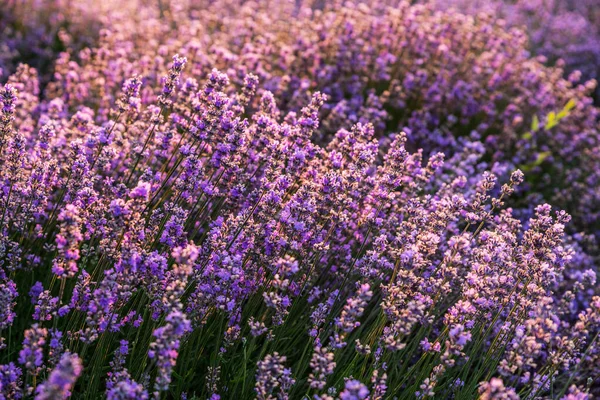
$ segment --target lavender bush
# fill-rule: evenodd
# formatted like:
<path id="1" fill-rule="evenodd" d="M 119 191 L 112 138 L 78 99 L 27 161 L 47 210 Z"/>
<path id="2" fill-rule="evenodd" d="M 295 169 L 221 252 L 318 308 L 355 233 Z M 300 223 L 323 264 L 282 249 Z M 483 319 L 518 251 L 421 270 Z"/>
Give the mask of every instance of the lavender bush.
<path id="1" fill-rule="evenodd" d="M 300 5 L 278 2 L 222 2 L 136 2 L 125 8 L 109 2 L 86 24 L 59 24 L 49 20 L 45 30 L 74 38 L 62 52 L 50 51 L 51 77 L 33 65 L 9 65 L 0 93 L 0 398 L 87 399 L 211 398 L 314 399 L 454 398 L 459 399 L 590 399 L 600 393 L 600 298 L 596 281 L 596 242 L 600 229 L 600 158 L 598 112 L 590 96 L 596 82 L 580 82 L 577 72 L 564 79 L 563 70 L 527 56 L 525 35 L 484 14 L 476 17 L 405 3 Z M 50 6 L 65 21 L 83 18 L 57 2 L 27 5 L 35 12 L 19 17 L 35 21 Z M 7 23 L 25 42 L 43 37 L 15 18 Z"/>
<path id="2" fill-rule="evenodd" d="M 459 0 L 446 1 L 432 0 L 436 7 L 443 9 L 453 8 L 462 12 L 476 14 L 481 12 L 490 13 L 505 20 L 509 26 L 516 26 L 525 30 L 529 38 L 529 47 L 533 53 L 546 57 L 550 63 L 557 63 L 565 66 L 568 72 L 578 71 L 584 75 L 586 79 L 597 79 L 600 75 L 600 3 L 596 0 L 516 0 L 469 1 Z"/>
<path id="3" fill-rule="evenodd" d="M 349 129 L 357 122 L 374 124 L 377 136 L 403 130 L 409 135 L 409 147 L 413 150 L 423 149 L 425 157 L 441 150 L 449 157 L 465 151 L 464 140 L 483 143 L 476 151 L 486 164 L 478 167 L 486 170 L 498 162 L 506 172 L 519 168 L 530 172 L 525 190 L 531 196 L 542 195 L 547 201 L 570 212 L 575 220 L 573 232 L 597 233 L 600 229 L 600 195 L 597 191 L 599 156 L 597 132 L 598 115 L 589 96 L 596 86 L 595 81 L 581 82 L 577 73 L 564 80 L 562 69 L 545 67 L 537 60 L 529 59 L 526 49 L 527 37 L 518 30 L 507 31 L 503 24 L 485 15 L 476 18 L 455 13 L 438 13 L 430 6 L 410 6 L 403 1 L 396 7 L 354 5 L 348 4 L 341 13 L 335 4 L 323 10 L 297 7 L 284 2 L 268 3 L 245 3 L 237 7 L 224 3 L 183 5 L 177 2 L 161 3 L 163 7 L 139 7 L 135 15 L 124 23 L 114 22 L 101 31 L 98 47 L 84 50 L 75 56 L 61 52 L 56 61 L 54 79 L 46 89 L 46 98 L 62 97 L 71 109 L 83 106 L 93 109 L 104 119 L 119 95 L 123 81 L 135 74 L 141 75 L 149 86 L 158 86 L 172 54 L 180 53 L 194 62 L 190 72 L 194 78 L 206 76 L 214 67 L 227 73 L 232 83 L 243 87 L 246 74 L 251 73 L 259 78 L 262 89 L 272 91 L 281 110 L 298 112 L 309 100 L 309 92 L 318 90 L 329 96 L 320 112 L 321 127 L 313 139 L 317 143 L 327 143 L 339 128 Z M 569 103 L 575 104 L 564 123 L 545 130 L 547 116 L 561 111 Z M 527 198 L 520 207 L 541 202 L 539 198 Z M 531 130 L 534 117 L 542 121 L 540 129 Z M 147 105 L 150 99 L 142 98 L 141 103 Z M 533 214 L 532 207 L 525 218 Z"/>

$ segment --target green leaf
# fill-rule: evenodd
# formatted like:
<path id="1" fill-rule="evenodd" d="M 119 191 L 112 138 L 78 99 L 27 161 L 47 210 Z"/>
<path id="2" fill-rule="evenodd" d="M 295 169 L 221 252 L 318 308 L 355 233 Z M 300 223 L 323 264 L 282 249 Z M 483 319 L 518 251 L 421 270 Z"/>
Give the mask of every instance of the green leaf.
<path id="1" fill-rule="evenodd" d="M 558 114 L 557 117 L 558 120 L 560 120 L 566 117 L 570 114 L 570 110 L 571 110 L 575 107 L 576 103 L 577 102 L 573 99 L 571 99 Z"/>
<path id="2" fill-rule="evenodd" d="M 534 132 L 538 130 L 539 128 L 539 117 L 538 119 L 537 115 L 534 115 L 531 126 L 531 130 Z"/>
<path id="3" fill-rule="evenodd" d="M 552 153 L 548 151 L 546 152 L 539 153 L 537 158 L 535 162 L 534 161 L 534 166 L 538 166 Z"/>
<path id="4" fill-rule="evenodd" d="M 548 156 L 550 156 L 551 152 L 547 151 L 549 152 L 543 152 L 539 153 L 536 159 L 536 160 L 531 163 L 524 165 L 523 165 L 519 168 L 521 169 L 525 172 L 527 172 L 538 166 L 542 164 Z"/>
<path id="5" fill-rule="evenodd" d="M 570 99 L 568 103 L 567 103 L 563 109 L 564 110 L 569 111 L 573 109 L 576 105 L 576 100 L 574 99 Z"/>
<path id="6" fill-rule="evenodd" d="M 565 109 L 564 109 L 558 113 L 557 116 L 557 121 L 559 121 L 568 116 L 569 115 L 569 111 Z"/>
<path id="7" fill-rule="evenodd" d="M 556 119 L 556 113 L 554 112 L 550 112 L 547 117 L 547 121 L 544 128 L 546 130 L 548 130 L 552 128 L 558 124 L 558 122 Z"/>

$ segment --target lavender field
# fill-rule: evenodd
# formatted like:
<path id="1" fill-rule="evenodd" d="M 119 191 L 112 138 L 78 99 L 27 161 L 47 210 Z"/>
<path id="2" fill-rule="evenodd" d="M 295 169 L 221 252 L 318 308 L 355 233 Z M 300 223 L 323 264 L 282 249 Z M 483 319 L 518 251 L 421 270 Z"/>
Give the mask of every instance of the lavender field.
<path id="1" fill-rule="evenodd" d="M 382 399 L 583 400 L 600 398 L 600 103 L 600 0 L 356 0 L 0 0 L 0 399 L 378 400 Z"/>

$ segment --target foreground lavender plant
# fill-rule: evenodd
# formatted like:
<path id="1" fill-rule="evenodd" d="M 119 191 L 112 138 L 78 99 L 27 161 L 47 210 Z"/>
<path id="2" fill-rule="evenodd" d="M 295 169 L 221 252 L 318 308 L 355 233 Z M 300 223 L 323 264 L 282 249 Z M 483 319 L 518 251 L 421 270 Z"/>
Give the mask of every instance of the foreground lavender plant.
<path id="1" fill-rule="evenodd" d="M 224 4 L 192 6 L 173 1 L 164 6 L 139 4 L 145 22 L 116 18 L 100 34 L 96 47 L 59 55 L 43 95 L 34 69 L 21 65 L 1 90 L 0 149 L 0 397 L 145 399 L 152 398 L 366 399 L 401 398 L 589 398 L 600 391 L 599 301 L 593 236 L 598 228 L 598 113 L 587 96 L 594 86 L 562 79 L 562 73 L 523 56 L 524 38 L 484 16 L 479 20 L 453 13 L 435 13 L 430 6 L 347 5 L 320 9 L 259 2 L 232 8 Z M 568 206 L 576 218 L 549 204 Z M 275 21 L 290 20 L 285 28 Z"/>
<path id="2" fill-rule="evenodd" d="M 46 381 L 39 386 L 36 391 L 36 400 L 57 399 L 65 399 L 70 397 L 73 386 L 82 371 L 81 361 L 77 355 L 66 353 L 62 356 L 60 361 L 55 368 L 50 373 L 47 381 Z"/>

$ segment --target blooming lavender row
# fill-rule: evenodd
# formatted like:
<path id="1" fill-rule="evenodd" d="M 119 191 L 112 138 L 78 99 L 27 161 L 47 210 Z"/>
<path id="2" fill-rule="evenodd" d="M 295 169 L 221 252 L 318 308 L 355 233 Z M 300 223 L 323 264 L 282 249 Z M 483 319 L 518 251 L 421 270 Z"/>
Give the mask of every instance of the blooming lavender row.
<path id="1" fill-rule="evenodd" d="M 307 101 L 307 90 L 321 90 L 329 99 L 319 114 L 323 121 L 319 134 L 326 141 L 341 127 L 348 129 L 355 122 L 374 123 L 378 134 L 405 129 L 412 149 L 423 148 L 426 155 L 442 150 L 448 157 L 464 149 L 464 139 L 484 144 L 485 161 L 502 163 L 507 171 L 517 168 L 528 169 L 527 191 L 569 211 L 575 217 L 573 232 L 597 233 L 600 229 L 600 195 L 598 191 L 598 116 L 589 96 L 597 86 L 594 81 L 580 82 L 581 74 L 574 72 L 564 79 L 561 64 L 551 69 L 528 57 L 526 36 L 487 15 L 467 16 L 453 12 L 436 13 L 434 5 L 411 6 L 405 1 L 388 8 L 383 2 L 355 5 L 327 4 L 323 9 L 280 2 L 255 2 L 233 6 L 231 2 L 201 2 L 161 1 L 158 6 L 141 0 L 123 8 L 107 1 L 97 13 L 98 23 L 88 23 L 89 13 L 60 14 L 72 28 L 71 36 L 75 38 L 93 37 L 97 46 L 80 51 L 72 39 L 64 41 L 67 51 L 55 56 L 54 82 L 46 87 L 45 97 L 67 96 L 70 107 L 86 106 L 97 109 L 103 118 L 117 98 L 123 81 L 135 73 L 141 74 L 150 86 L 157 86 L 171 54 L 180 53 L 195 61 L 191 75 L 198 77 L 207 75 L 214 66 L 229 73 L 231 80 L 241 86 L 246 73 L 253 72 L 279 100 L 282 110 L 298 112 Z M 41 26 L 33 20 L 66 7 L 54 0 L 45 9 L 22 16 L 23 11 L 12 11 L 19 24 Z M 546 123 L 549 115 L 558 113 L 568 104 L 573 104 L 566 122 L 558 125 Z M 567 0 L 535 9 L 571 10 Z M 576 3 L 580 14 L 591 7 L 590 18 L 594 18 L 594 7 Z M 88 9 L 87 0 L 77 0 L 78 8 Z M 531 129 L 536 118 L 542 122 L 536 130 Z M 221 29 L 221 21 L 226 21 L 229 29 Z M 541 201 L 534 197 L 521 204 Z M 82 33 L 82 25 L 89 28 L 89 34 Z"/>
<path id="2" fill-rule="evenodd" d="M 449 157 L 463 151 L 466 141 L 483 143 L 478 150 L 490 169 L 494 163 L 500 163 L 505 172 L 519 168 L 528 170 L 528 182 L 524 188 L 531 198 L 522 199 L 520 208 L 544 200 L 567 210 L 574 216 L 573 232 L 597 233 L 600 229 L 600 195 L 597 188 L 599 164 L 598 115 L 589 96 L 597 86 L 595 81 L 581 82 L 581 74 L 574 72 L 565 79 L 561 67 L 546 67 L 538 60 L 528 58 L 527 35 L 517 30 L 508 30 L 504 24 L 488 15 L 468 16 L 453 12 L 437 12 L 432 4 L 411 6 L 405 1 L 391 7 L 380 1 L 370 5 L 328 4 L 322 9 L 298 6 L 287 2 L 253 2 L 236 6 L 227 1 L 189 4 L 175 0 L 149 4 L 140 1 L 133 15 L 117 8 L 98 32 L 97 46 L 78 52 L 76 45 L 56 57 L 53 80 L 45 88 L 45 98 L 62 97 L 72 109 L 83 105 L 97 110 L 103 120 L 119 95 L 122 82 L 137 73 L 143 76 L 148 87 L 159 87 L 171 54 L 179 53 L 194 61 L 189 73 L 197 79 L 206 75 L 215 67 L 228 72 L 231 81 L 242 87 L 246 73 L 257 74 L 265 88 L 279 98 L 281 110 L 298 112 L 308 100 L 307 91 L 319 90 L 329 96 L 320 113 L 322 123 L 316 139 L 326 143 L 339 128 L 349 129 L 355 122 L 374 123 L 378 136 L 391 131 L 406 130 L 412 150 L 422 148 L 426 156 L 441 150 Z M 567 104 L 573 105 L 562 124 L 553 124 L 548 116 L 559 114 Z M 142 104 L 150 105 L 146 96 L 141 96 Z M 533 209 L 529 208 L 524 218 L 532 216 Z M 542 122 L 533 130 L 535 119 Z M 220 29 L 224 20 L 228 29 Z"/>
<path id="3" fill-rule="evenodd" d="M 574 0 L 494 1 L 464 1 L 460 0 L 446 1 L 438 1 L 433 1 L 437 8 L 446 9 L 451 7 L 462 12 L 474 14 L 484 12 L 491 13 L 505 20 L 508 26 L 514 26 L 524 29 L 528 35 L 530 42 L 529 46 L 535 54 L 543 55 L 552 63 L 564 64 L 568 72 L 579 71 L 588 79 L 598 79 L 600 75 L 600 3 L 596 0 Z"/>
<path id="4" fill-rule="evenodd" d="M 494 22 L 402 3 L 399 7 L 352 5 L 319 9 L 265 3 L 198 5 L 139 4 L 146 21 L 118 20 L 101 30 L 98 46 L 58 57 L 53 78 L 41 92 L 37 70 L 22 64 L 0 89 L 0 347 L 0 396 L 7 398 L 87 398 L 132 399 L 164 398 L 355 399 L 412 398 L 589 398 L 600 389 L 599 306 L 591 240 L 585 233 L 564 234 L 597 227 L 598 170 L 597 113 L 587 95 L 594 87 L 563 80 L 561 71 L 545 67 L 523 56 L 524 41 L 518 32 L 505 32 Z M 544 201 L 570 206 L 577 219 L 551 206 Z"/>

